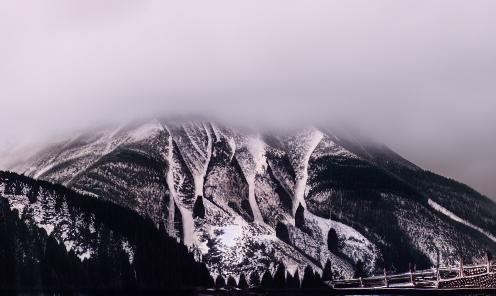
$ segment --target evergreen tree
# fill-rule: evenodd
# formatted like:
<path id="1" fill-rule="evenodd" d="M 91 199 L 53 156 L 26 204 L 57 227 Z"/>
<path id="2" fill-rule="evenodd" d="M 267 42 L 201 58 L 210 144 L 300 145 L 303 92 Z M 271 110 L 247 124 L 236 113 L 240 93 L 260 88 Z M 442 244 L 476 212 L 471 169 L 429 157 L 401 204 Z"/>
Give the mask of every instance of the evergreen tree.
<path id="1" fill-rule="evenodd" d="M 364 271 L 364 265 L 362 261 L 360 260 L 358 260 L 356 264 L 355 269 L 354 278 L 364 277 L 365 276 Z"/>
<path id="2" fill-rule="evenodd" d="M 293 274 L 294 282 L 294 288 L 296 289 L 300 289 L 301 287 L 301 282 L 299 274 L 299 270 L 297 269 L 295 272 L 294 276 Z"/>
<path id="3" fill-rule="evenodd" d="M 215 282 L 211 275 L 210 274 L 207 267 L 206 268 L 205 264 L 200 264 L 200 276 L 201 286 L 208 288 L 211 288 L 215 287 Z"/>
<path id="4" fill-rule="evenodd" d="M 286 286 L 284 286 L 288 289 L 295 289 L 294 285 L 295 285 L 293 276 L 288 272 L 286 272 Z"/>
<path id="5" fill-rule="evenodd" d="M 296 227 L 301 229 L 305 226 L 304 215 L 304 209 L 301 203 L 300 203 L 296 211 L 295 216 L 295 225 Z"/>
<path id="6" fill-rule="evenodd" d="M 322 280 L 325 281 L 332 281 L 332 274 L 331 263 L 329 259 L 328 259 L 326 263 L 325 267 L 323 271 Z"/>
<path id="7" fill-rule="evenodd" d="M 215 285 L 217 289 L 225 287 L 226 283 L 225 282 L 224 276 L 223 278 L 221 275 L 218 275 L 215 282 Z"/>
<path id="8" fill-rule="evenodd" d="M 194 205 L 193 212 L 193 216 L 195 217 L 204 218 L 205 216 L 205 210 L 203 202 L 203 199 L 201 195 L 199 195 L 196 200 Z"/>
<path id="9" fill-rule="evenodd" d="M 328 241 L 327 239 L 328 245 L 328 250 L 331 251 L 336 251 L 338 247 L 338 237 L 336 232 L 335 229 L 331 228 L 330 227 L 328 234 Z"/>
<path id="10" fill-rule="evenodd" d="M 184 241 L 182 219 L 182 215 L 179 209 L 175 203 L 174 204 L 174 225 L 177 235 L 177 237 L 179 237 L 181 242 L 183 242 Z"/>
<path id="11" fill-rule="evenodd" d="M 259 287 L 261 285 L 260 278 L 260 277 L 257 271 L 255 271 L 251 273 L 250 278 L 250 285 L 255 287 Z"/>
<path id="12" fill-rule="evenodd" d="M 285 267 L 284 264 L 280 263 L 275 274 L 274 273 L 273 287 L 276 288 L 281 289 L 285 287 L 286 285 L 285 271 Z"/>
<path id="13" fill-rule="evenodd" d="M 264 274 L 261 281 L 261 287 L 266 288 L 272 288 L 273 282 L 273 278 L 269 270 L 267 270 Z"/>
<path id="14" fill-rule="evenodd" d="M 287 226 L 283 223 L 279 221 L 276 226 L 276 237 L 277 237 L 282 240 L 282 241 L 287 243 L 290 244 L 289 232 L 288 231 Z"/>
<path id="15" fill-rule="evenodd" d="M 304 271 L 304 274 L 303 279 L 301 284 L 301 288 L 304 289 L 311 289 L 315 288 L 315 282 L 314 278 L 315 276 L 313 270 L 310 266 L 307 266 Z"/>
<path id="16" fill-rule="evenodd" d="M 237 285 L 236 281 L 232 275 L 230 276 L 229 277 L 227 281 L 227 286 L 231 288 L 236 288 L 237 286 Z"/>
<path id="17" fill-rule="evenodd" d="M 55 231 L 50 238 L 44 229 L 38 228 L 27 211 L 20 220 L 17 210 L 11 211 L 8 200 L 0 197 L 0 288 L 15 291 L 20 288 L 51 289 L 55 290 L 90 289 L 153 288 L 177 288 L 205 286 L 210 288 L 215 284 L 205 265 L 197 262 L 185 246 L 169 236 L 162 225 L 158 230 L 152 220 L 133 211 L 110 202 L 78 194 L 60 185 L 56 185 L 43 181 L 35 181 L 29 178 L 8 172 L 9 185 L 6 187 L 21 191 L 31 192 L 32 198 L 36 196 L 33 190 L 27 191 L 23 188 L 37 188 L 55 197 L 55 206 L 67 203 L 70 212 L 82 213 L 87 217 L 93 215 L 98 240 L 93 243 L 89 241 L 94 251 L 91 258 L 81 261 L 71 249 L 68 253 L 63 242 L 57 242 Z M 134 254 L 133 263 L 129 264 L 129 257 L 122 249 L 122 237 L 133 247 Z M 0 177 L 4 177 L 5 172 L 0 172 Z M 82 239 L 88 238 L 83 235 Z"/>
<path id="18" fill-rule="evenodd" d="M 238 287 L 243 290 L 247 289 L 249 287 L 244 274 L 243 272 L 240 276 L 239 283 L 238 282 Z"/>

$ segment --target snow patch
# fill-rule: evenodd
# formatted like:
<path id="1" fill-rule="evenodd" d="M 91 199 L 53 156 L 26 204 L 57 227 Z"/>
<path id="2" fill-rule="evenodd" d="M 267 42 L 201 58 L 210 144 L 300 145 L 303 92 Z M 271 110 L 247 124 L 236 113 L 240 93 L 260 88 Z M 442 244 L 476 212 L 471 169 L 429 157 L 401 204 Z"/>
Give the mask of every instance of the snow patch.
<path id="1" fill-rule="evenodd" d="M 134 255 L 134 251 L 130 245 L 127 240 L 123 240 L 122 245 L 123 250 L 128 254 L 129 258 L 129 263 L 131 264 L 133 263 Z"/>
<path id="2" fill-rule="evenodd" d="M 87 250 L 83 253 L 77 256 L 80 258 L 81 262 L 82 261 L 86 259 L 92 258 L 91 257 L 93 252 L 92 251 L 88 249 L 89 250 Z"/>
<path id="3" fill-rule="evenodd" d="M 182 207 L 178 199 L 177 193 L 174 188 L 174 175 L 173 171 L 176 164 L 173 157 L 173 148 L 172 135 L 168 129 L 170 135 L 169 140 L 169 151 L 168 155 L 169 169 L 167 173 L 167 181 L 170 195 L 181 212 L 183 228 L 184 244 L 190 248 L 193 244 L 194 222 L 192 215 L 193 213 Z M 174 207 L 169 206 L 169 231 L 173 231 L 174 211 Z M 196 181 L 195 184 L 196 187 Z"/>
<path id="4" fill-rule="evenodd" d="M 307 182 L 308 176 L 308 164 L 310 157 L 312 153 L 319 143 L 323 137 L 322 132 L 316 130 L 308 143 L 308 148 L 305 152 L 303 160 L 303 168 L 301 177 L 296 180 L 295 190 L 293 204 L 293 213 L 295 213 L 299 203 L 301 203 L 304 208 L 306 208 L 306 204 L 304 198 L 305 190 Z"/>
<path id="5" fill-rule="evenodd" d="M 161 126 L 156 120 L 153 121 L 138 128 L 132 131 L 129 135 L 129 140 L 136 142 L 141 141 L 147 139 L 151 137 L 160 130 L 161 130 Z M 113 136 L 112 134 L 111 137 Z"/>
<path id="6" fill-rule="evenodd" d="M 217 144 L 219 141 L 220 143 L 221 139 L 220 133 L 216 126 L 212 123 L 211 124 L 211 125 L 213 132 L 215 136 L 215 140 Z"/>
<path id="7" fill-rule="evenodd" d="M 235 154 L 236 150 L 236 144 L 235 140 L 231 137 L 232 138 L 229 138 L 228 142 L 230 146 L 232 153 L 230 157 L 230 161 L 232 162 L 232 160 Z"/>
<path id="8" fill-rule="evenodd" d="M 54 230 L 54 226 L 50 224 L 40 224 L 37 226 L 44 228 L 47 232 L 48 236 L 50 236 L 50 235 L 53 231 Z"/>
<path id="9" fill-rule="evenodd" d="M 343 243 L 343 247 L 341 251 L 356 262 L 360 260 L 365 263 L 368 268 L 372 270 L 379 255 L 379 251 L 377 247 L 359 232 L 351 227 L 336 221 L 331 220 L 320 217 L 313 214 L 308 211 L 305 211 L 305 215 L 306 219 L 312 220 L 316 221 L 322 232 L 322 238 L 324 242 L 327 242 L 328 231 L 333 228 L 340 239 Z M 325 244 L 322 248 L 328 248 Z"/>
<path id="10" fill-rule="evenodd" d="M 225 226 L 227 227 L 223 228 L 223 233 L 220 237 L 220 239 L 224 245 L 228 247 L 232 247 L 237 243 L 236 239 L 242 236 L 243 230 L 242 225 L 241 225 L 237 223 L 236 224 Z"/>
<path id="11" fill-rule="evenodd" d="M 53 163 L 49 165 L 38 171 L 33 177 L 35 179 L 37 179 L 42 175 L 49 170 L 54 167 L 55 163 Z M 53 161 L 53 160 L 54 159 L 50 160 Z"/>
<path id="12" fill-rule="evenodd" d="M 16 209 L 18 211 L 19 217 L 21 220 L 24 209 L 29 203 L 29 201 L 27 197 L 23 195 L 6 195 L 4 196 L 8 198 L 9 205 L 11 209 L 12 210 Z"/>
<path id="13" fill-rule="evenodd" d="M 487 232 L 481 228 L 457 216 L 456 215 L 440 205 L 430 199 L 428 199 L 428 203 L 431 207 L 437 211 L 442 213 L 447 216 L 453 220 L 463 224 L 472 228 L 480 232 L 485 235 L 490 239 L 496 242 L 496 237 Z"/>
<path id="14" fill-rule="evenodd" d="M 169 130 L 165 127 L 169 133 L 169 142 L 167 159 L 169 164 L 169 168 L 167 172 L 166 178 L 170 195 L 169 210 L 168 220 L 169 224 L 168 230 L 170 235 L 172 236 L 174 232 L 174 203 L 175 197 L 174 182 L 173 169 L 174 165 L 173 154 L 173 140 Z"/>
<path id="15" fill-rule="evenodd" d="M 248 150 L 253 158 L 254 166 L 254 170 L 249 172 L 245 173 L 245 177 L 249 186 L 249 202 L 254 218 L 254 223 L 263 223 L 263 219 L 255 197 L 255 178 L 256 174 L 263 174 L 267 167 L 267 161 L 265 155 L 265 145 L 258 137 L 254 139 L 249 139 L 247 145 Z"/>
<path id="16" fill-rule="evenodd" d="M 72 188 L 72 190 L 73 190 L 80 194 L 90 196 L 96 198 L 100 197 L 97 194 L 87 191 L 76 188 Z"/>
<path id="17" fill-rule="evenodd" d="M 253 160 L 255 164 L 255 171 L 254 173 L 262 174 L 265 172 L 267 165 L 267 161 L 265 155 L 265 149 L 266 151 L 265 143 L 262 141 L 258 137 L 256 138 L 250 138 L 247 143 L 247 147 L 253 157 Z"/>

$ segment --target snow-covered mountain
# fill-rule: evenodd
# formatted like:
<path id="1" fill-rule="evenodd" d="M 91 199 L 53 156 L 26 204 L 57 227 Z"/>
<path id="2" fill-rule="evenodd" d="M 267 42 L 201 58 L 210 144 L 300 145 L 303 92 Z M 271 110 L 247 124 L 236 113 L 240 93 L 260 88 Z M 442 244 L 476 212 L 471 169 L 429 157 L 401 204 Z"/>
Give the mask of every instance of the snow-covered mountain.
<path id="1" fill-rule="evenodd" d="M 496 204 L 467 186 L 423 170 L 404 159 L 383 145 L 342 132 L 312 127 L 282 134 L 271 134 L 242 131 L 211 122 L 160 120 L 152 120 L 88 133 L 49 146 L 29 159 L 9 159 L 3 169 L 17 172 L 33 178 L 61 184 L 80 193 L 112 202 L 131 209 L 153 221 L 157 227 L 163 226 L 169 234 L 182 242 L 204 262 L 212 275 L 234 276 L 237 280 L 241 274 L 272 272 L 282 263 L 292 275 L 297 269 L 300 276 L 308 265 L 321 274 L 327 261 L 331 262 L 335 277 L 350 278 L 363 266 L 363 273 L 373 273 L 384 268 L 406 270 L 410 262 L 419 268 L 432 266 L 439 259 L 441 264 L 455 264 L 461 255 L 466 261 L 478 261 L 486 250 L 496 251 Z M 28 203 L 25 191 L 17 196 L 10 196 L 10 207 L 32 211 L 39 226 L 50 232 L 60 228 L 57 238 L 81 257 L 91 256 L 90 247 L 81 245 L 65 233 L 59 224 L 68 219 L 65 211 L 37 215 L 40 206 Z M 337 233 L 336 246 L 329 246 L 328 234 Z M 131 257 L 133 246 L 122 240 Z"/>

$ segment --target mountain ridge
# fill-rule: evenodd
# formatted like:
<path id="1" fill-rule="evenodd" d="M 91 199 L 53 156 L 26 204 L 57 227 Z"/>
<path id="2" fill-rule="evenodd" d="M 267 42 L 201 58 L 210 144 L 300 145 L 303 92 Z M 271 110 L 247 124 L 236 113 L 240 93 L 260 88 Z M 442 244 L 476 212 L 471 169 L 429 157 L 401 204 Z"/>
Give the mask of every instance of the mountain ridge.
<path id="1" fill-rule="evenodd" d="M 75 190 L 125 206 L 152 219 L 156 225 L 167 225 L 168 232 L 203 255 L 212 274 L 217 275 L 229 270 L 236 276 L 250 269 L 261 271 L 275 267 L 274 262 L 282 260 L 290 271 L 302 273 L 308 264 L 321 271 L 327 260 L 333 262 L 336 277 L 351 277 L 359 261 L 364 262 L 366 273 L 373 273 L 384 267 L 405 270 L 408 261 L 417 260 L 420 267 L 435 264 L 439 252 L 442 264 L 454 264 L 460 255 L 468 261 L 477 259 L 485 249 L 495 250 L 495 242 L 488 242 L 432 208 L 428 202 L 429 198 L 458 216 L 492 235 L 496 235 L 496 222 L 490 212 L 496 212 L 496 205 L 488 199 L 456 182 L 425 171 L 404 159 L 385 146 L 369 140 L 360 141 L 348 133 L 331 132 L 327 129 L 310 127 L 280 135 L 240 131 L 211 122 L 154 120 L 87 134 L 53 146 L 9 169 L 34 177 L 66 185 Z M 327 250 L 327 232 L 337 228 L 341 246 L 338 251 Z M 274 230 L 279 222 L 284 224 L 290 236 L 288 243 L 281 242 Z M 202 195 L 206 218 L 193 217 L 193 205 Z M 296 207 L 304 207 L 304 228 L 295 225 Z M 252 262 L 243 268 L 243 258 L 251 254 Z M 258 255 L 246 252 L 253 247 L 258 248 Z M 224 261 L 215 252 L 227 255 Z"/>

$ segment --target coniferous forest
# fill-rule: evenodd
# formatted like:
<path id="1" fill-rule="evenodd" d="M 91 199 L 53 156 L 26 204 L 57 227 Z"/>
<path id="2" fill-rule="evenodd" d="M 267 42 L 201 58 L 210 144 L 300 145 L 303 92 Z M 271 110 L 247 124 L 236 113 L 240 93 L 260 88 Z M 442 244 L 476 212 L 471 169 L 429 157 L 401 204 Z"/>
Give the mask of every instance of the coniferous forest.
<path id="1" fill-rule="evenodd" d="M 31 184 L 33 188 L 44 188 L 65 196 L 69 205 L 94 214 L 96 218 L 95 224 L 100 236 L 94 254 L 88 259 L 80 260 L 71 249 L 69 252 L 63 244 L 59 244 L 53 236 L 48 236 L 46 231 L 33 223 L 26 223 L 20 218 L 17 209 L 11 210 L 7 199 L 2 197 L 0 203 L 0 290 L 58 290 L 87 289 L 91 290 L 110 289 L 116 290 L 125 289 L 185 289 L 195 287 L 212 287 L 214 283 L 205 265 L 197 261 L 184 245 L 168 235 L 162 225 L 158 228 L 151 221 L 130 210 L 109 202 L 78 194 L 61 186 L 42 181 L 38 181 L 12 173 L 2 172 L 1 178 L 7 179 L 5 194 L 18 190 L 15 184 Z M 112 233 L 120 234 L 136 247 L 131 264 L 128 256 L 111 238 Z"/>
<path id="2" fill-rule="evenodd" d="M 164 225 L 157 226 L 149 219 L 142 216 L 131 210 L 107 201 L 79 194 L 61 185 L 33 179 L 10 172 L 0 172 L 0 176 L 5 186 L 4 195 L 15 194 L 22 194 L 23 188 L 30 188 L 28 195 L 30 204 L 36 202 L 40 189 L 51 192 L 60 198 L 63 196 L 71 208 L 94 214 L 95 220 L 95 228 L 99 228 L 99 236 L 95 251 L 90 258 L 80 259 L 72 249 L 68 249 L 52 235 L 48 235 L 46 230 L 37 226 L 24 212 L 19 218 L 19 211 L 10 207 L 8 199 L 0 196 L 0 291 L 93 291 L 161 291 L 192 292 L 198 289 L 233 289 L 244 290 L 250 288 L 254 291 L 308 289 L 329 289 L 323 283 L 323 279 L 308 266 L 301 281 L 297 271 L 293 277 L 280 261 L 274 275 L 267 270 L 260 279 L 254 279 L 252 273 L 249 285 L 246 277 L 243 273 L 237 281 L 232 276 L 226 279 L 219 275 L 214 281 L 205 264 L 196 260 L 193 253 L 181 242 L 169 236 Z M 115 240 L 116 233 L 125 238 L 135 247 L 132 261 Z M 330 270 L 330 265 L 325 267 Z"/>

